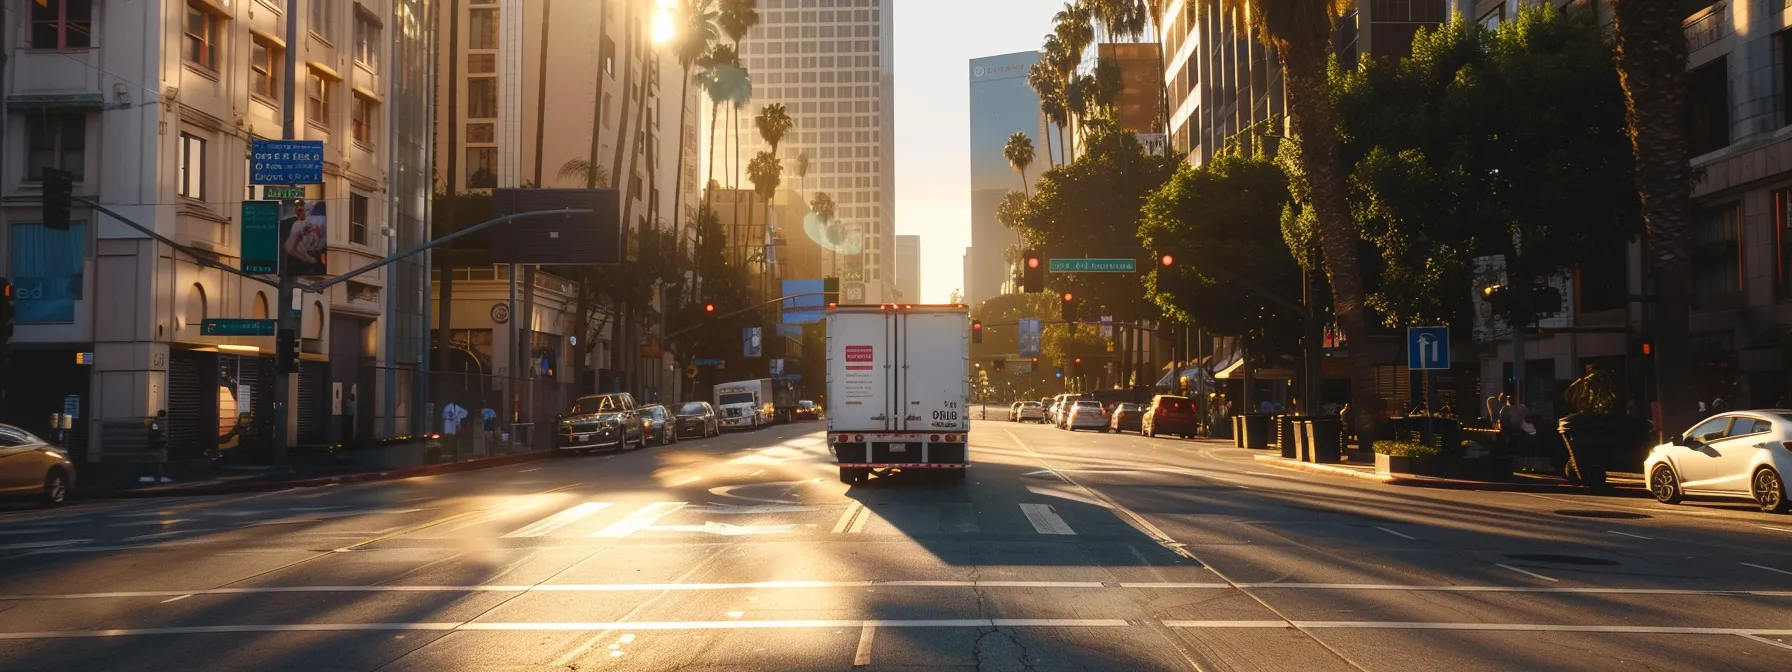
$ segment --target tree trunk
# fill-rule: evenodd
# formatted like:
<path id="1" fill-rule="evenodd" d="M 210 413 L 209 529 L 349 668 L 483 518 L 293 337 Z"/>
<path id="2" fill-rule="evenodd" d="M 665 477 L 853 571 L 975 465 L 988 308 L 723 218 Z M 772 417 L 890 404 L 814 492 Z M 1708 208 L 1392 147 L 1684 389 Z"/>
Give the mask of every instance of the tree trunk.
<path id="1" fill-rule="evenodd" d="M 706 207 L 712 202 L 713 191 L 710 186 L 714 181 L 713 175 L 715 168 L 715 139 L 717 119 L 720 115 L 720 103 L 712 100 L 712 110 L 711 127 L 709 133 L 708 164 L 705 183 L 702 187 L 704 194 L 703 202 Z"/>
<path id="2" fill-rule="evenodd" d="M 1698 421 L 1690 341 L 1689 223 L 1694 179 L 1682 126 L 1687 50 L 1681 3 L 1620 0 L 1614 3 L 1619 73 L 1626 97 L 1637 180 L 1647 232 L 1647 249 L 1655 299 L 1651 316 L 1657 396 L 1661 432 L 1669 435 Z"/>
<path id="3" fill-rule="evenodd" d="M 1365 289 L 1358 256 L 1359 235 L 1348 208 L 1326 78 L 1328 41 L 1323 34 L 1317 40 L 1290 40 L 1292 48 L 1282 55 L 1288 101 L 1299 143 L 1300 162 L 1306 174 L 1318 225 L 1318 235 L 1333 296 L 1333 312 L 1346 337 L 1350 349 L 1351 405 L 1360 437 L 1369 442 L 1379 435 L 1381 402 L 1375 381 L 1364 304 Z"/>
<path id="4" fill-rule="evenodd" d="M 533 168 L 535 186 L 540 187 L 544 186 L 543 177 L 546 105 L 546 95 L 548 88 L 547 76 L 549 60 L 549 37 L 551 30 L 551 0 L 543 0 L 542 7 L 541 31 L 539 57 L 537 109 L 537 130 L 535 136 L 535 156 Z"/>
<path id="5" fill-rule="evenodd" d="M 688 95 L 691 81 L 690 70 L 688 66 L 683 69 L 683 80 L 681 85 L 680 112 L 678 119 L 678 152 L 677 157 L 674 202 L 672 212 L 675 252 L 675 257 L 679 255 L 683 245 L 682 228 L 683 219 L 681 211 L 684 178 L 683 163 L 685 158 L 686 120 L 688 113 Z"/>
<path id="6" fill-rule="evenodd" d="M 619 107 L 620 117 L 618 121 L 618 141 L 615 149 L 611 174 L 614 185 L 623 190 L 623 223 L 627 225 L 632 204 L 633 170 L 624 173 L 622 169 L 626 151 L 631 151 L 635 148 L 634 135 L 630 130 L 630 117 L 627 113 L 627 96 L 633 91 L 634 71 L 633 65 L 636 37 L 634 9 L 636 2 L 625 2 L 624 25 L 626 45 L 623 58 L 624 77 L 622 89 L 626 98 Z M 646 78 L 647 57 L 642 53 L 643 80 Z M 638 98 L 643 104 L 646 98 L 644 80 L 642 93 Z M 637 124 L 640 115 L 636 114 Z"/>

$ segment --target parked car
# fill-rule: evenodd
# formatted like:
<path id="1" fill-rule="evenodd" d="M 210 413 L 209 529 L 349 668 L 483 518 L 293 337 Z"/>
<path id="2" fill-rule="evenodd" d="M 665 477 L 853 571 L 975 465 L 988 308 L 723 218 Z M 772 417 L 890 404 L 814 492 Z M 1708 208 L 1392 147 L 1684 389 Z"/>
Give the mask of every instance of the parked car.
<path id="1" fill-rule="evenodd" d="M 626 450 L 644 445 L 646 441 L 639 409 L 630 393 L 611 393 L 580 397 L 556 423 L 555 446 L 558 450 L 589 451 L 608 448 Z"/>
<path id="2" fill-rule="evenodd" d="M 1054 402 L 1049 413 L 1049 420 L 1060 429 L 1066 429 L 1069 413 L 1080 395 L 1067 393 L 1054 396 Z"/>
<path id="3" fill-rule="evenodd" d="M 1686 495 L 1752 499 L 1762 511 L 1780 513 L 1788 510 L 1785 475 L 1792 472 L 1792 409 L 1725 413 L 1705 420 L 1669 442 L 1654 447 L 1644 461 L 1644 473 L 1648 475 L 1650 489 L 1658 501 L 1670 504 L 1679 503 Z"/>
<path id="4" fill-rule="evenodd" d="M 1155 437 L 1161 434 L 1177 435 L 1186 438 L 1194 436 L 1198 431 L 1199 421 L 1193 402 L 1187 397 L 1172 395 L 1156 395 L 1142 414 L 1140 434 L 1147 437 Z"/>
<path id="5" fill-rule="evenodd" d="M 1010 411 L 1010 420 L 1016 422 L 1026 422 L 1030 421 L 1040 423 L 1046 422 L 1046 407 L 1038 401 L 1021 401 L 1014 404 Z"/>
<path id="6" fill-rule="evenodd" d="M 1065 412 L 1064 428 L 1073 431 L 1080 429 L 1096 429 L 1103 432 L 1107 432 L 1109 424 L 1108 412 L 1099 402 L 1092 400 L 1074 400 L 1067 402 L 1070 406 Z"/>
<path id="7" fill-rule="evenodd" d="M 0 496 L 31 496 L 47 507 L 59 506 L 67 501 L 74 488 L 76 470 L 65 451 L 22 429 L 9 425 L 0 424 Z"/>
<path id="8" fill-rule="evenodd" d="M 720 433 L 719 419 L 712 405 L 704 401 L 693 401 L 682 404 L 676 412 L 675 435 L 681 438 L 694 435 L 700 438 L 712 437 Z"/>
<path id="9" fill-rule="evenodd" d="M 1134 403 L 1117 403 L 1110 411 L 1110 430 L 1116 432 L 1132 431 L 1142 433 L 1142 420 L 1145 408 L 1141 405 Z"/>
<path id="10" fill-rule="evenodd" d="M 643 425 L 643 445 L 650 443 L 656 443 L 660 445 L 668 445 L 678 440 L 676 429 L 676 418 L 664 405 L 654 404 L 642 408 L 640 412 Z"/>
<path id="11" fill-rule="evenodd" d="M 821 419 L 821 407 L 811 400 L 799 400 L 796 407 L 793 412 L 793 419 L 800 421 L 815 421 Z"/>

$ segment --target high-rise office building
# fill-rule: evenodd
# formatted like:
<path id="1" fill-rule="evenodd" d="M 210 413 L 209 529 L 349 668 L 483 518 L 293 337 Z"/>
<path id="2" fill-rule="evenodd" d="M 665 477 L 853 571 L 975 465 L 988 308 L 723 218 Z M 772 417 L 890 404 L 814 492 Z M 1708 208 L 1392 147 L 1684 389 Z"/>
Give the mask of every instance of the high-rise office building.
<path id="1" fill-rule="evenodd" d="M 963 292 L 967 303 L 974 305 L 1002 293 L 1011 279 L 1004 251 L 1019 244 L 1017 233 L 998 222 L 995 214 L 1005 193 L 1022 190 L 1049 167 L 1047 123 L 1040 111 L 1037 93 L 1026 83 L 1028 69 L 1041 58 L 1036 50 L 975 59 L 969 62 L 971 231 L 972 245 L 967 251 Z M 1002 152 L 1007 141 L 1015 132 L 1024 132 L 1034 141 L 1035 161 L 1023 177 L 1015 172 Z"/>
<path id="2" fill-rule="evenodd" d="M 785 169 L 783 181 L 809 200 L 818 192 L 827 192 L 833 200 L 839 230 L 832 232 L 803 232 L 839 254 L 843 301 L 876 303 L 893 299 L 896 290 L 894 273 L 893 97 L 892 20 L 891 0 L 759 0 L 760 21 L 741 42 L 741 61 L 753 80 L 752 101 L 734 114 L 735 134 L 725 116 L 719 125 L 714 178 L 722 184 L 750 188 L 743 169 L 757 152 L 768 149 L 755 128 L 754 117 L 769 103 L 783 104 L 796 125 L 778 146 Z M 733 148 L 724 160 L 721 144 L 739 138 L 738 179 Z M 794 163 L 799 154 L 808 156 L 808 174 L 797 177 Z"/>
<path id="3" fill-rule="evenodd" d="M 921 253 L 921 237 L 917 235 L 897 235 L 895 239 L 894 266 L 898 296 L 896 298 L 905 303 L 921 302 L 921 288 L 922 290 L 920 257 Z"/>

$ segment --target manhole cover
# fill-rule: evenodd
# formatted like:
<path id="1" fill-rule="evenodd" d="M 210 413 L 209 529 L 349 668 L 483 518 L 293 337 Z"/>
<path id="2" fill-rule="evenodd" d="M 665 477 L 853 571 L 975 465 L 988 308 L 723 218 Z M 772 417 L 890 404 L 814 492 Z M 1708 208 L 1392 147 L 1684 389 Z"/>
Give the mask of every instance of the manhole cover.
<path id="1" fill-rule="evenodd" d="M 1647 519 L 1652 517 L 1646 514 L 1606 510 L 1556 510 L 1555 514 L 1566 516 L 1602 519 L 1624 519 L 1628 520 L 1639 519 Z"/>
<path id="2" fill-rule="evenodd" d="M 1505 556 L 1510 559 L 1560 564 L 1594 566 L 1608 566 L 1619 565 L 1617 561 L 1591 557 L 1543 553 L 1541 554 L 1509 554 Z"/>

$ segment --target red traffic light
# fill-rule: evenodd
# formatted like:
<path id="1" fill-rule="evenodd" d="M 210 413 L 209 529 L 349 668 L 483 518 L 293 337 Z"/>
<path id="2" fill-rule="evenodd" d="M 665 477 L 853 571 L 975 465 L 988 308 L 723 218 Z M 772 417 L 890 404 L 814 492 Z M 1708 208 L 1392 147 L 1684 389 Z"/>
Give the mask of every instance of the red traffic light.
<path id="1" fill-rule="evenodd" d="M 1172 254 L 1165 253 L 1160 256 L 1159 263 L 1164 267 L 1171 267 L 1174 263 L 1174 258 Z"/>
<path id="2" fill-rule="evenodd" d="M 1062 295 L 1062 300 L 1067 303 L 1074 300 L 1072 293 L 1067 292 Z"/>
<path id="3" fill-rule="evenodd" d="M 972 328 L 976 330 L 980 330 L 984 327 L 980 321 L 972 321 Z"/>
<path id="4" fill-rule="evenodd" d="M 1082 359 L 1079 357 L 1075 358 L 1074 357 L 1073 363 L 1079 365 L 1082 363 Z"/>
<path id="5" fill-rule="evenodd" d="M 1026 257 L 1026 264 L 1028 268 L 1038 268 L 1040 265 L 1040 259 L 1035 256 Z"/>
<path id="6" fill-rule="evenodd" d="M 713 313 L 715 310 L 715 304 L 705 304 L 704 309 L 706 313 Z"/>

